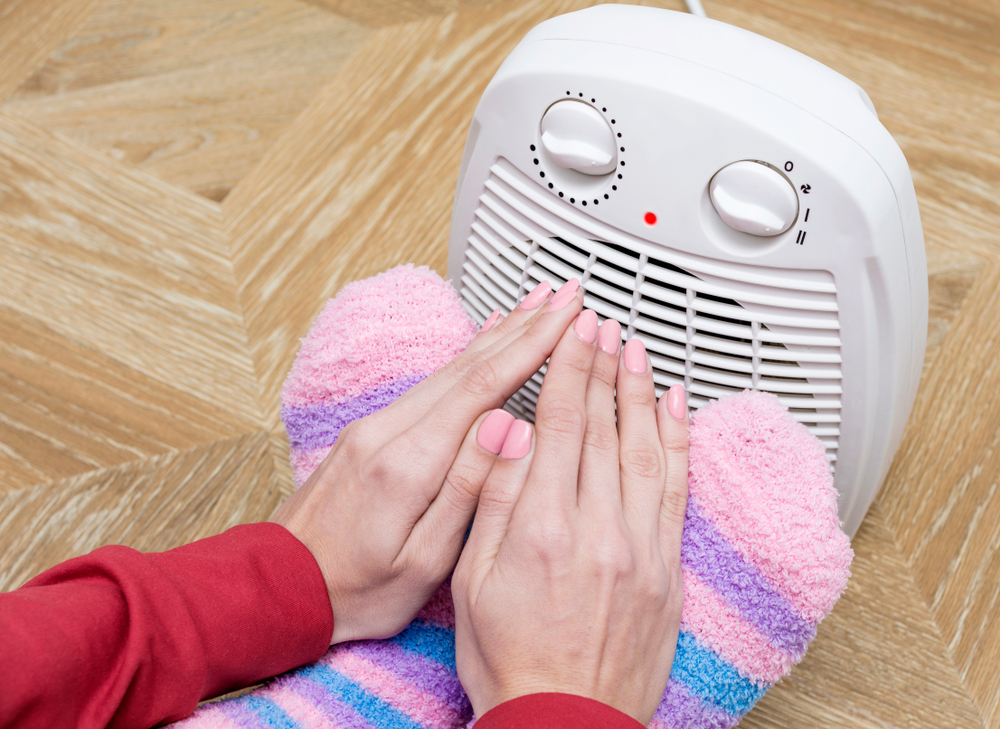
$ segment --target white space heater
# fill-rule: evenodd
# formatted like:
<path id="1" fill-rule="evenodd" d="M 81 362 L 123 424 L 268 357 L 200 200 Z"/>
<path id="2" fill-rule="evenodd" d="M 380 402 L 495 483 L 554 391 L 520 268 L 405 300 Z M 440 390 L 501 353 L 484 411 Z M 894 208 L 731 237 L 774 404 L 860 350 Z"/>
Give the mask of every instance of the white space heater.
<path id="1" fill-rule="evenodd" d="M 650 353 L 658 392 L 682 381 L 693 408 L 747 388 L 773 392 L 825 445 L 840 495 L 840 516 L 853 536 L 886 474 L 910 410 L 921 373 L 927 326 L 926 260 L 916 199 L 907 163 L 862 88 L 810 58 L 774 42 L 723 23 L 660 9 L 605 5 L 554 18 L 534 28 L 511 53 L 488 86 L 475 113 L 462 161 L 450 234 L 449 275 L 480 324 L 496 306 L 506 313 L 542 279 L 556 287 L 573 275 L 582 279 L 587 307 L 622 324 L 624 338 L 640 337 Z M 532 419 L 544 369 L 507 404 L 515 413 Z"/>

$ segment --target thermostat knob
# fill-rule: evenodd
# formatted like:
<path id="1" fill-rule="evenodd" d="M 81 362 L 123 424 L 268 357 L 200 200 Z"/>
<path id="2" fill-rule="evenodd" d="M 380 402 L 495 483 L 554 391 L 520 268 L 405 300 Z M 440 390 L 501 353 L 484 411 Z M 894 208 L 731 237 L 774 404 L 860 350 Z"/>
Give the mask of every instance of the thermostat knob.
<path id="1" fill-rule="evenodd" d="M 602 175 L 612 172 L 618 165 L 616 140 L 612 128 L 601 113 L 585 102 L 567 99 L 557 102 L 548 108 L 541 120 L 541 144 L 548 154 L 557 165 L 591 175 Z"/>
<path id="2" fill-rule="evenodd" d="M 785 232 L 796 220 L 798 212 L 798 200 L 795 190 L 787 179 L 775 169 L 763 163 L 754 161 L 739 161 L 722 168 L 712 178 L 709 189 L 712 202 L 716 210 L 725 223 L 736 230 L 759 236 L 774 236 Z"/>

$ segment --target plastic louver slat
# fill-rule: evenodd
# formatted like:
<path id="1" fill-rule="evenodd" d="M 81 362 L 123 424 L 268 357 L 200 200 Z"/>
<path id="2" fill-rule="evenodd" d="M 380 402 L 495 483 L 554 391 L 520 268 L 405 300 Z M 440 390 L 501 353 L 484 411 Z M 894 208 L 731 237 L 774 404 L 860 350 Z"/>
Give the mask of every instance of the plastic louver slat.
<path id="1" fill-rule="evenodd" d="M 657 393 L 678 382 L 685 384 L 692 409 L 705 406 L 710 400 L 749 388 L 773 392 L 797 420 L 823 441 L 831 462 L 835 461 L 840 429 L 841 364 L 837 288 L 827 271 L 785 271 L 708 259 L 666 249 L 612 228 L 552 196 L 501 158 L 493 168 L 475 215 L 464 269 L 462 294 L 483 319 L 496 301 L 511 310 L 519 297 L 545 279 L 555 287 L 574 275 L 583 282 L 585 304 L 604 318 L 616 318 L 623 326 L 623 337 L 641 337 L 649 351 Z M 510 401 L 508 408 L 522 416 L 533 416 L 544 367 Z"/>

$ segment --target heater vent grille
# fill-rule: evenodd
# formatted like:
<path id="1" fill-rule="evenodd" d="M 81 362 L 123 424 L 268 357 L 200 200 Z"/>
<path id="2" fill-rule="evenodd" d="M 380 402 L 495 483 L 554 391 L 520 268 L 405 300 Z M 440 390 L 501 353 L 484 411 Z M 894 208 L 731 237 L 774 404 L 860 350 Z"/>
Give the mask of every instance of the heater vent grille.
<path id="1" fill-rule="evenodd" d="M 481 324 L 496 306 L 508 313 L 540 280 L 548 280 L 554 288 L 573 276 L 580 278 L 585 292 L 585 305 L 604 317 L 620 321 L 625 338 L 640 337 L 650 354 L 658 395 L 677 382 L 683 383 L 694 409 L 726 394 L 752 389 L 771 392 L 824 443 L 831 465 L 836 461 L 841 417 L 841 365 L 838 306 L 833 277 L 826 271 L 797 271 L 750 266 L 686 255 L 624 233 L 585 214 L 536 185 L 502 158 L 493 167 L 477 208 L 462 272 L 462 296 L 470 312 Z M 545 367 L 507 405 L 520 416 L 532 419 Z"/>

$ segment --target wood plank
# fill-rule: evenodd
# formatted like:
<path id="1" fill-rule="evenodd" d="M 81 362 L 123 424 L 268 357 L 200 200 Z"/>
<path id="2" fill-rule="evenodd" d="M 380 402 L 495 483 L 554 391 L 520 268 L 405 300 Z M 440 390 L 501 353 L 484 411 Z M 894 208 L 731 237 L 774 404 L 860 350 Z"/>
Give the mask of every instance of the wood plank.
<path id="1" fill-rule="evenodd" d="M 996 324 L 1000 306 L 1000 259 L 984 267 L 939 352 L 933 368 L 923 386 L 879 501 L 925 600 L 929 604 L 953 657 L 986 719 L 987 726 L 1000 726 L 1000 622 L 995 619 L 1000 599 L 1000 397 L 1000 328 Z"/>
<path id="2" fill-rule="evenodd" d="M 116 360 L 91 346 L 56 333 L 52 328 L 9 307 L 0 306 L 0 492 L 14 490 L 172 451 L 184 450 L 225 437 L 239 436 L 246 426 L 183 389 Z"/>
<path id="3" fill-rule="evenodd" d="M 458 11 L 480 8 L 491 4 L 497 0 L 306 0 L 313 4 L 371 27 L 379 27 L 414 22 L 433 16 L 439 16 Z"/>
<path id="4" fill-rule="evenodd" d="M 274 483 L 272 461 L 267 432 L 261 431 L 184 451 L 156 457 L 0 495 L 0 591 L 11 590 L 50 566 L 108 544 L 124 544 L 143 551 L 161 551 L 223 531 L 233 525 L 267 519 L 285 497 Z"/>
<path id="5" fill-rule="evenodd" d="M 275 139 L 361 44 L 370 31 L 354 22 L 296 0 L 212 0 L 183 0 L 165 3 L 154 0 L 109 0 L 8 99 L 2 108 L 169 181 L 188 188 L 214 200 L 221 200 L 235 183 L 253 168 Z"/>
<path id="6" fill-rule="evenodd" d="M 794 668 L 790 676 L 772 688 L 740 725 L 748 729 L 787 729 L 791 727 L 842 727 L 846 729 L 937 729 L 944 727 L 971 729 L 984 726 L 942 639 L 934 618 L 920 596 L 908 564 L 897 547 L 878 507 L 870 512 L 852 543 L 856 554 L 847 591 L 823 623 L 803 662 Z"/>
<path id="7" fill-rule="evenodd" d="M 103 0 L 0 0 L 0 70 L 0 101 L 16 88 L 45 60 L 48 55 L 63 43 L 98 6 Z"/>
<path id="8" fill-rule="evenodd" d="M 192 193 L 168 185 L 89 150 L 50 135 L 17 118 L 0 114 L 0 168 L 4 179 L 3 204 L 0 210 L 0 306 L 40 324 L 39 337 L 61 337 L 66 341 L 47 352 L 70 358 L 50 366 L 92 367 L 96 353 L 141 376 L 131 384 L 155 381 L 162 384 L 151 395 L 151 407 L 171 389 L 189 394 L 178 402 L 177 412 L 189 420 L 197 403 L 198 427 L 216 439 L 259 429 L 257 390 L 230 263 L 222 240 L 219 206 Z M 48 344 L 33 341 L 21 320 L 22 339 L 11 344 L 20 350 L 15 359 Z M 175 446 L 188 444 L 195 431 L 189 431 Z"/>

